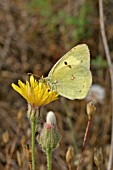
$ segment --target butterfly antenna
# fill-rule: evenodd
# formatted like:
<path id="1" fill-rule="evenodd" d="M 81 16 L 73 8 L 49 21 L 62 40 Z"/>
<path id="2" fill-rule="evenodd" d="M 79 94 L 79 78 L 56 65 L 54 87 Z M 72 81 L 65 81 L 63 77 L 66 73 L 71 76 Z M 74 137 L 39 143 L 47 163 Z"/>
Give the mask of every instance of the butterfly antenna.
<path id="1" fill-rule="evenodd" d="M 32 73 L 27 73 L 30 77 L 32 75 L 38 78 L 39 80 L 40 78 L 41 77 L 37 75 Z"/>

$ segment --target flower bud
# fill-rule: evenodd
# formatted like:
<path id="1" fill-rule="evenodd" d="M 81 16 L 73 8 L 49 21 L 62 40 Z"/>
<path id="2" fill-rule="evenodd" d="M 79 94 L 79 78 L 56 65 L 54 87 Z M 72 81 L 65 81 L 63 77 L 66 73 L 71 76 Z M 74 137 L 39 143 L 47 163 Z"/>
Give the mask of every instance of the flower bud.
<path id="1" fill-rule="evenodd" d="M 3 134 L 3 139 L 4 143 L 8 143 L 9 139 L 9 132 L 7 131 L 6 130 Z"/>
<path id="2" fill-rule="evenodd" d="M 68 165 L 69 169 L 71 169 L 71 168 L 74 164 L 74 157 L 75 153 L 74 155 L 74 150 L 73 146 L 69 146 L 69 147 L 66 153 L 66 161 Z"/>
<path id="3" fill-rule="evenodd" d="M 51 111 L 49 111 L 46 118 L 46 122 L 52 124 L 54 126 L 56 126 L 56 119 L 55 114 Z"/>
<path id="4" fill-rule="evenodd" d="M 86 110 L 87 110 L 88 117 L 91 118 L 95 111 L 96 111 L 96 107 L 94 105 L 92 101 L 88 103 L 87 106 Z"/>
<path id="5" fill-rule="evenodd" d="M 49 111 L 51 112 L 48 112 L 46 120 L 46 123 L 45 123 L 39 138 L 38 139 L 39 143 L 41 146 L 43 151 L 46 152 L 48 150 L 52 150 L 58 147 L 59 146 L 60 134 L 59 135 L 58 130 L 56 126 L 56 118 L 53 112 Z"/>

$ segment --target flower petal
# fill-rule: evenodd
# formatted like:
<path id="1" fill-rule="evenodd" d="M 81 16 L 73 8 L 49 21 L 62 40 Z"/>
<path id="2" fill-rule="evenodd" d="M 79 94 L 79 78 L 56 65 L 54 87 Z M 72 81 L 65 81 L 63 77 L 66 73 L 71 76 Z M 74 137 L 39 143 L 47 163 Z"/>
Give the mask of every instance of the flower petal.
<path id="1" fill-rule="evenodd" d="M 19 87 L 13 83 L 12 84 L 13 89 L 22 95 L 22 91 L 20 87 Z"/>
<path id="2" fill-rule="evenodd" d="M 20 86 L 18 86 L 13 83 L 12 84 L 13 89 L 22 95 L 28 102 L 29 103 L 34 106 L 36 107 L 40 107 L 49 103 L 53 101 L 58 99 L 58 94 L 50 89 L 46 83 L 44 82 L 46 81 L 36 81 L 33 76 L 34 75 L 30 76 L 30 84 L 27 80 L 26 83 L 27 84 L 25 84 L 19 80 L 18 81 L 18 85 Z M 49 92 L 48 90 L 49 88 Z"/>

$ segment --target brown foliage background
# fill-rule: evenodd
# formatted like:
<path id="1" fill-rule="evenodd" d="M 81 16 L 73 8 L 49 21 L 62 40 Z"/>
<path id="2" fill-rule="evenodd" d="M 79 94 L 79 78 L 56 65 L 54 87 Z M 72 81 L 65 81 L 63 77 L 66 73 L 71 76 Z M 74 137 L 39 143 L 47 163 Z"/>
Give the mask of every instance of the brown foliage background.
<path id="1" fill-rule="evenodd" d="M 103 152 L 104 160 L 102 168 L 106 170 L 108 160 L 110 144 L 111 122 L 111 89 L 109 71 L 106 61 L 100 33 L 99 22 L 98 1 L 83 0 L 69 1 L 61 0 L 44 0 L 46 1 L 28 0 L 24 1 L 20 0 L 4 0 L 0 2 L 0 82 L 0 158 L 0 169 L 5 169 L 8 165 L 10 170 L 18 170 L 29 169 L 29 165 L 27 160 L 23 153 L 22 145 L 24 141 L 27 145 L 31 142 L 30 135 L 30 123 L 26 115 L 27 105 L 25 100 L 21 97 L 12 89 L 11 84 L 12 82 L 17 83 L 18 78 L 24 81 L 29 77 L 26 73 L 33 73 L 39 76 L 43 75 L 47 76 L 48 72 L 58 59 L 74 46 L 81 43 L 87 43 L 91 52 L 91 68 L 93 76 L 93 84 L 100 84 L 105 90 L 106 95 L 103 103 L 96 102 L 96 106 L 97 110 L 94 116 L 90 131 L 89 138 L 84 154 L 83 163 L 80 169 L 85 170 L 97 169 L 93 160 L 93 151 L 94 147 L 103 147 Z M 55 150 L 53 154 L 53 170 L 66 170 L 68 169 L 65 158 L 66 152 L 70 145 L 75 145 L 75 161 L 77 161 L 77 157 L 80 153 L 83 141 L 85 130 L 87 123 L 86 106 L 87 102 L 85 99 L 80 101 L 76 100 L 74 101 L 70 101 L 66 99 L 60 98 L 60 100 L 46 106 L 41 110 L 42 116 L 40 121 L 41 123 L 41 129 L 44 122 L 47 111 L 51 110 L 55 112 L 57 119 L 59 130 L 62 136 L 59 149 Z M 105 16 L 106 32 L 111 53 L 111 57 L 113 52 L 112 46 L 113 40 L 113 12 L 112 14 L 113 4 L 112 0 L 104 1 L 104 12 Z M 36 143 L 36 154 L 37 170 L 46 170 L 46 156 L 41 150 L 37 142 Z M 7 131 L 9 135 L 7 143 L 2 139 L 6 131 Z"/>

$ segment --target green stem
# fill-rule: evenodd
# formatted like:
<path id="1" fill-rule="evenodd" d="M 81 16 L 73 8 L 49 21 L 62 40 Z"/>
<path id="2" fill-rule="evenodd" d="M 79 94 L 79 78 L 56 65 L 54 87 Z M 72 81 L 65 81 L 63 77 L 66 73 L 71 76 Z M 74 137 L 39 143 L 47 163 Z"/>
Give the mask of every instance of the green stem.
<path id="1" fill-rule="evenodd" d="M 46 153 L 47 155 L 47 170 L 51 170 L 51 166 L 52 158 L 52 150 L 50 149 L 48 149 Z"/>
<path id="2" fill-rule="evenodd" d="M 32 126 L 31 124 L 32 128 L 32 170 L 35 170 L 35 132 L 36 120 L 32 120 Z"/>

